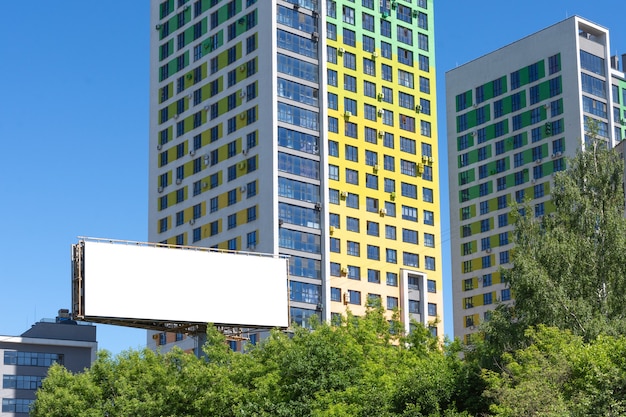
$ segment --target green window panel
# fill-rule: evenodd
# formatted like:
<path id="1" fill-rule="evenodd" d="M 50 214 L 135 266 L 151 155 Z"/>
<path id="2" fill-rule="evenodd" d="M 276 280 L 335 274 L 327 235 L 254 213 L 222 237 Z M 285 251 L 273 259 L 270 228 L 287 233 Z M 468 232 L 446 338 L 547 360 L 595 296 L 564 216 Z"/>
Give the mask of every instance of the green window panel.
<path id="1" fill-rule="evenodd" d="M 520 87 L 527 85 L 530 81 L 530 68 L 535 64 L 532 64 L 520 70 Z M 541 60 L 536 63 L 538 66 L 538 73 L 537 80 L 544 78 L 546 74 L 545 67 L 545 60 Z"/>
<path id="2" fill-rule="evenodd" d="M 212 7 L 211 2 L 210 0 L 201 0 L 201 9 L 202 13 L 208 10 Z M 214 3 L 218 3 L 222 0 L 216 0 L 218 1 L 214 1 Z"/>
<path id="3" fill-rule="evenodd" d="M 538 85 L 539 91 L 539 100 L 542 101 L 551 98 L 550 86 L 550 82 L 551 81 L 547 80 Z M 559 91 L 562 91 L 562 79 L 560 75 L 557 78 L 559 87 Z"/>
<path id="4" fill-rule="evenodd" d="M 473 102 L 472 99 L 472 90 L 469 90 L 464 93 L 457 95 L 456 102 L 456 111 L 459 112 L 467 108 L 471 107 Z"/>
<path id="5" fill-rule="evenodd" d="M 483 90 L 483 93 L 484 101 L 494 98 L 494 96 L 493 81 L 487 83 L 482 86 Z M 501 81 L 501 85 L 502 89 L 499 95 L 498 96 L 502 95 L 507 92 L 508 85 L 507 84 L 507 76 L 503 76 L 498 79 Z"/>
<path id="6" fill-rule="evenodd" d="M 165 32 L 164 28 L 166 25 L 161 24 L 159 29 L 160 33 L 160 40 L 164 39 L 168 35 L 179 29 L 179 27 L 178 14 L 176 14 L 166 21 L 169 28 L 168 32 Z M 181 12 L 184 16 L 183 22 L 181 22 L 183 25 L 187 23 L 191 20 L 192 14 L 191 7 L 185 9 Z"/>
<path id="7" fill-rule="evenodd" d="M 512 98 L 513 94 L 503 98 L 503 115 L 506 115 L 512 112 Z M 526 107 L 527 103 L 526 91 L 524 90 L 520 90 L 522 91 L 516 91 L 515 95 L 519 94 L 520 100 L 520 109 Z"/>
<path id="8" fill-rule="evenodd" d="M 161 61 L 165 59 L 170 56 L 174 51 L 174 41 L 175 40 L 171 39 L 167 42 L 166 42 L 168 45 L 168 49 L 167 47 L 168 52 L 167 55 L 163 55 L 163 51 L 160 47 L 159 50 L 159 61 Z"/>
<path id="9" fill-rule="evenodd" d="M 228 20 L 228 10 L 229 4 L 226 4 L 221 7 L 217 10 L 218 16 L 218 23 L 220 24 Z M 240 0 L 234 0 L 235 2 L 235 15 L 242 11 L 242 1 Z"/>
<path id="10" fill-rule="evenodd" d="M 467 144 L 467 146 L 463 149 L 471 148 L 474 144 L 474 136 L 469 133 L 466 134 L 457 138 L 457 151 L 461 151 L 463 147 L 462 145 L 465 140 Z"/>
<path id="11" fill-rule="evenodd" d="M 465 206 L 469 211 L 469 218 L 472 218 L 476 216 L 476 208 L 474 204 L 473 204 L 469 206 Z M 463 220 L 463 210 L 464 208 L 463 207 L 459 209 L 459 219 L 462 220 Z"/>
<path id="12" fill-rule="evenodd" d="M 172 82 L 162 87 L 162 89 L 167 90 L 167 98 L 172 97 L 173 93 L 173 84 Z M 159 95 L 159 103 L 161 103 L 166 100 L 163 99 L 162 95 Z"/>
<path id="13" fill-rule="evenodd" d="M 503 131 L 501 135 L 496 137 L 496 133 L 495 124 L 490 125 L 485 127 L 485 133 L 486 141 L 492 140 L 493 139 L 497 137 L 500 137 L 509 133 L 509 120 L 507 119 L 503 119 L 505 120 L 502 120 Z"/>
<path id="14" fill-rule="evenodd" d="M 478 149 L 476 149 L 468 152 L 468 165 L 478 162 Z M 489 159 L 492 155 L 492 147 L 488 145 L 486 152 L 486 157 L 483 159 Z"/>
<path id="15" fill-rule="evenodd" d="M 478 125 L 477 120 L 477 112 L 480 110 L 477 108 L 478 109 L 474 109 L 467 113 L 467 129 L 472 128 Z M 491 105 L 487 104 L 483 106 L 480 108 L 485 109 L 485 118 L 483 122 L 480 124 L 483 124 L 491 120 L 490 110 L 490 106 Z"/>
<path id="16" fill-rule="evenodd" d="M 475 173 L 473 168 L 466 171 L 462 172 L 458 174 L 458 183 L 459 185 L 463 185 L 468 184 L 475 180 Z"/>
<path id="17" fill-rule="evenodd" d="M 160 19 L 162 19 L 169 15 L 170 13 L 174 11 L 175 5 L 175 0 L 165 0 L 167 1 L 163 1 L 160 5 Z"/>

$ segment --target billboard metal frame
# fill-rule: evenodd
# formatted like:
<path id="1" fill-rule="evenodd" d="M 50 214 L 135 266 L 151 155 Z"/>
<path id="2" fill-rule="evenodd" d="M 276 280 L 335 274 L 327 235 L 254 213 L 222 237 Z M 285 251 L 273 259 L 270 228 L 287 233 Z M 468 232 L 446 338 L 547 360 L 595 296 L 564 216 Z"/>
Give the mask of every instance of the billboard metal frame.
<path id="1" fill-rule="evenodd" d="M 163 332 L 172 332 L 192 334 L 199 334 L 206 333 L 207 325 L 214 325 L 219 331 L 228 336 L 236 337 L 252 329 L 259 330 L 270 330 L 268 326 L 259 326 L 247 323 L 210 323 L 194 321 L 154 319 L 145 319 L 129 317 L 116 317 L 94 316 L 87 315 L 85 307 L 86 300 L 85 293 L 85 242 L 95 242 L 161 248 L 235 254 L 243 256 L 268 257 L 286 259 L 286 274 L 287 280 L 285 284 L 289 289 L 289 256 L 268 254 L 254 252 L 234 251 L 192 246 L 185 246 L 111 239 L 86 237 L 78 237 L 79 242 L 71 246 L 72 275 L 71 279 L 72 309 L 72 318 L 77 320 L 96 323 L 138 328 Z M 287 289 L 287 323 L 290 323 L 289 310 L 289 298 Z"/>

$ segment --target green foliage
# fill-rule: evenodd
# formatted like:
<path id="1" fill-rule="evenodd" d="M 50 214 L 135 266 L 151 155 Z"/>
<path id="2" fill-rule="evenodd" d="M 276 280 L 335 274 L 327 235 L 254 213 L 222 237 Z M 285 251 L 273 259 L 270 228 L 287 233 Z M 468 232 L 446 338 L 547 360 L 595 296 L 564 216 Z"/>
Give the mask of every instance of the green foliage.
<path id="1" fill-rule="evenodd" d="M 603 336 L 590 343 L 585 343 L 582 337 L 574 335 L 570 332 L 543 326 L 527 330 L 526 335 L 530 342 L 527 347 L 504 355 L 499 371 L 483 370 L 483 377 L 488 386 L 483 395 L 493 401 L 490 410 L 493 415 L 510 417 L 515 416 L 622 416 L 626 410 L 626 338 Z"/>
<path id="2" fill-rule="evenodd" d="M 514 206 L 512 210 L 515 221 L 514 250 L 512 256 L 513 268 L 503 272 L 515 297 L 514 307 L 501 306 L 483 328 L 487 336 L 487 348 L 495 359 L 501 353 L 525 346 L 524 330 L 531 326 L 543 324 L 569 330 L 587 341 L 593 340 L 600 334 L 623 334 L 626 330 L 626 221 L 624 217 L 623 164 L 617 154 L 600 146 L 593 146 L 588 150 L 580 153 L 569 162 L 569 170 L 557 174 L 554 188 L 551 192 L 554 208 L 554 212 L 536 219 L 530 206 Z"/>
<path id="3" fill-rule="evenodd" d="M 464 366 L 458 356 L 458 344 L 441 345 L 423 326 L 417 326 L 412 334 L 406 336 L 390 331 L 390 327 L 399 328 L 397 323 L 390 326 L 381 307 L 377 305 L 360 318 L 349 315 L 337 326 L 317 323 L 312 331 L 297 327 L 290 335 L 276 331 L 244 355 L 229 349 L 223 336 L 213 328 L 209 328 L 202 360 L 178 350 L 161 355 L 148 350 L 137 352 L 126 352 L 114 358 L 102 352 L 90 370 L 74 375 L 59 367 L 53 367 L 35 402 L 34 416 L 128 416 L 373 416 L 463 416 L 456 409 L 457 389 L 457 374 Z"/>

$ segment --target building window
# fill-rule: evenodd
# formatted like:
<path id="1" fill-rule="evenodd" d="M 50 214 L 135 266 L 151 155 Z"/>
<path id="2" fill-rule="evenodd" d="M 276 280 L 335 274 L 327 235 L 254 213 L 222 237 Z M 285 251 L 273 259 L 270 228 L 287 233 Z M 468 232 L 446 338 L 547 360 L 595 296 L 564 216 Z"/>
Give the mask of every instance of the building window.
<path id="1" fill-rule="evenodd" d="M 380 283 L 380 271 L 371 269 L 368 269 L 368 282 L 375 283 Z"/>
<path id="2" fill-rule="evenodd" d="M 386 249 L 386 262 L 396 264 L 397 262 L 397 251 L 393 249 Z"/>
<path id="3" fill-rule="evenodd" d="M 347 254 L 353 256 L 360 256 L 360 245 L 358 242 L 348 241 L 347 244 Z"/>
<path id="4" fill-rule="evenodd" d="M 408 266 L 415 267 L 419 267 L 419 256 L 416 254 L 408 252 L 403 252 L 403 265 Z"/>

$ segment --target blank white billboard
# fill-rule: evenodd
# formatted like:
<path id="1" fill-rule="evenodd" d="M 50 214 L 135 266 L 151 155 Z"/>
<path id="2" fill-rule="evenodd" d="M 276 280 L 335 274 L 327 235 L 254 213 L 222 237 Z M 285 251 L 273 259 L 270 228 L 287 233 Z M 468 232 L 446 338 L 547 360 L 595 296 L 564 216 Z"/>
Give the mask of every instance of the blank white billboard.
<path id="1" fill-rule="evenodd" d="M 223 325 L 258 327 L 288 327 L 288 300 L 287 259 L 278 257 L 188 249 L 95 241 L 84 241 L 83 264 L 83 314 L 85 318 L 108 318 L 203 323 L 213 323 Z"/>

